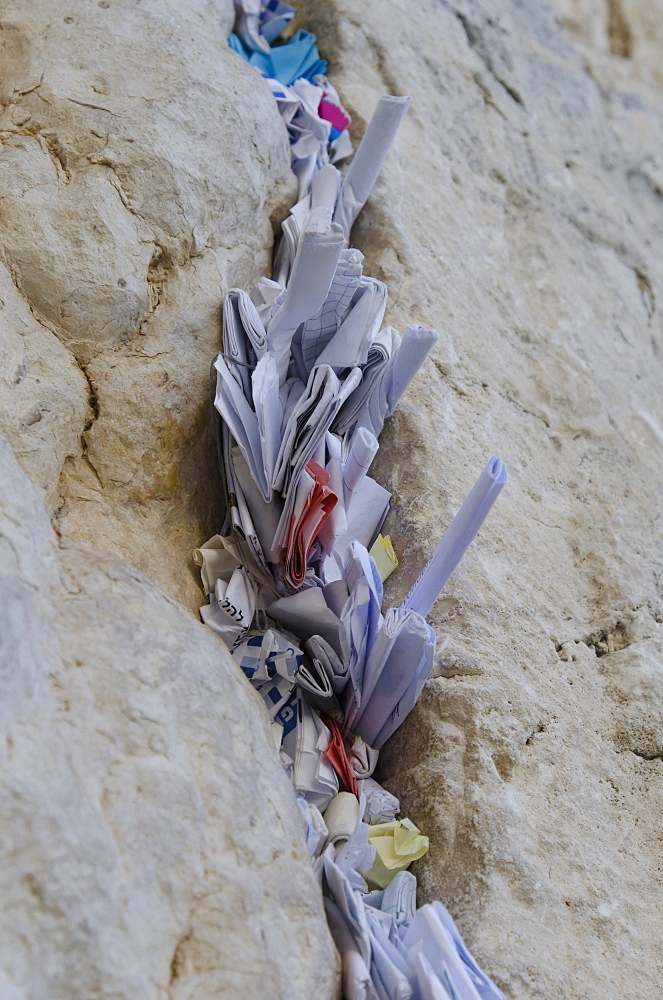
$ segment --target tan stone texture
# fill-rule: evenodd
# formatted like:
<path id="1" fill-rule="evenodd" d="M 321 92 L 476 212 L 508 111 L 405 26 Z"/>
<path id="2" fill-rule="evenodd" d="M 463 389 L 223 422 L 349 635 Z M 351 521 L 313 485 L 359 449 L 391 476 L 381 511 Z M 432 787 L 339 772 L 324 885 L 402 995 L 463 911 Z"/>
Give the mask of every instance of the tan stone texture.
<path id="1" fill-rule="evenodd" d="M 555 0 L 554 4 L 371 0 L 302 3 L 301 25 L 315 31 L 359 138 L 380 92 L 409 93 L 415 103 L 352 240 L 390 291 L 387 322 L 436 324 L 441 341 L 383 434 L 374 474 L 395 493 L 390 528 L 402 564 L 387 588 L 387 601 L 400 600 L 490 454 L 504 458 L 511 478 L 486 526 L 432 613 L 439 639 L 436 669 L 418 707 L 382 755 L 382 774 L 432 845 L 419 864 L 420 902 L 437 896 L 448 905 L 477 956 L 512 1000 L 656 1000 L 663 980 L 660 816 L 663 779 L 663 597 L 661 592 L 663 140 L 663 6 L 660 0 Z M 292 794 L 269 742 L 258 702 L 215 639 L 189 613 L 201 600 L 189 551 L 220 526 L 217 472 L 209 428 L 209 362 L 219 346 L 221 296 L 268 270 L 273 224 L 294 198 L 286 137 L 266 85 L 225 46 L 233 14 L 230 0 L 7 1 L 0 18 L 0 428 L 25 472 L 2 446 L 1 473 L 0 789 L 3 854 L 0 992 L 4 1000 L 334 996 L 336 967 Z"/>
<path id="2" fill-rule="evenodd" d="M 0 21 L 0 841 L 0 996 L 5 1000 L 198 1000 L 243 997 L 335 997 L 337 961 L 308 857 L 294 793 L 275 754 L 260 699 L 238 672 L 222 643 L 190 614 L 203 600 L 191 563 L 191 549 L 219 527 L 218 469 L 209 431 L 209 364 L 220 343 L 220 303 L 228 286 L 248 283 L 269 266 L 273 213 L 283 212 L 294 196 L 287 139 L 268 89 L 227 47 L 232 3 L 53 2 L 4 3 Z"/>
<path id="3" fill-rule="evenodd" d="M 0 994 L 4 1000 L 88 1000 L 93 996 L 153 1000 L 255 996 L 335 996 L 335 954 L 326 928 L 319 888 L 311 871 L 292 787 L 278 760 L 260 700 L 214 635 L 128 563 L 114 556 L 101 555 L 53 533 L 41 500 L 1 438 L 0 533 L 2 624 L 0 651 L 0 827 L 3 850 L 0 920 Z"/>
<path id="4" fill-rule="evenodd" d="M 663 422 L 661 312 L 663 94 L 661 88 L 663 4 L 434 3 L 307 3 L 302 16 L 333 61 L 332 77 L 361 132 L 380 92 L 411 94 L 414 103 L 375 194 L 354 228 L 353 240 L 367 255 L 367 271 L 389 283 L 388 322 L 401 326 L 409 318 L 441 328 L 442 342 L 382 435 L 375 474 L 395 495 L 389 526 L 402 562 L 387 590 L 388 602 L 401 599 L 490 454 L 499 454 L 511 478 L 485 527 L 430 616 L 439 636 L 436 669 L 416 710 L 382 754 L 382 774 L 413 820 L 431 837 L 431 853 L 417 865 L 421 902 L 436 896 L 447 903 L 474 950 L 511 1000 L 549 998 L 595 1000 L 655 1000 L 663 980 L 661 793 L 663 789 L 663 618 L 661 548 Z M 631 26 L 627 51 L 619 52 L 616 18 Z"/>
<path id="5" fill-rule="evenodd" d="M 201 598 L 189 553 L 219 527 L 217 462 L 209 435 L 209 364 L 220 345 L 220 305 L 224 288 L 249 283 L 269 267 L 273 217 L 282 217 L 295 196 L 287 139 L 267 85 L 226 47 L 234 12 L 230 1 L 190 0 L 187 4 L 72 1 L 65 9 L 55 0 L 27 4 L 11 1 L 3 6 L 0 135 L 0 238 L 3 262 L 34 317 L 45 329 L 40 338 L 52 354 L 55 339 L 70 351 L 88 382 L 76 381 L 78 441 L 64 437 L 64 400 L 41 417 L 59 424 L 57 456 L 61 471 L 59 525 L 93 546 L 123 555 L 194 610 Z M 7 420 L 5 431 L 14 443 L 26 407 Z M 34 451 L 40 426 L 21 439 Z M 48 363 L 42 353 L 34 368 Z M 14 392 L 6 412 L 15 409 Z"/>

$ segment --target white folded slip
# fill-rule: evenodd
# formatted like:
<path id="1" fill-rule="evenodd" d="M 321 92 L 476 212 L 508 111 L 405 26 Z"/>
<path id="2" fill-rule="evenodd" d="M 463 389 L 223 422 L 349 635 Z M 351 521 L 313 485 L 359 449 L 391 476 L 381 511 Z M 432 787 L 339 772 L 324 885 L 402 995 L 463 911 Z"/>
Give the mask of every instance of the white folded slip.
<path id="1" fill-rule="evenodd" d="M 340 658 L 332 647 L 322 636 L 313 635 L 304 642 L 304 649 L 309 655 L 317 671 L 323 671 L 328 678 L 331 689 L 337 697 L 341 695 L 347 683 L 349 674 L 347 663 Z"/>
<path id="2" fill-rule="evenodd" d="M 343 734 L 347 734 L 358 705 L 364 704 L 365 666 L 370 650 L 375 643 L 382 627 L 381 607 L 383 594 L 382 583 L 374 561 L 361 543 L 353 542 L 346 551 L 343 570 L 348 596 L 340 616 L 345 635 L 350 682 L 347 687 L 344 708 Z M 372 746 L 371 741 L 365 740 Z"/>
<path id="3" fill-rule="evenodd" d="M 307 588 L 288 596 L 280 598 L 267 608 L 268 615 L 304 641 L 314 636 L 320 636 L 326 641 L 342 662 L 347 662 L 347 650 L 345 644 L 345 633 L 338 616 L 328 605 L 321 588 L 316 586 Z"/>
<path id="4" fill-rule="evenodd" d="M 309 803 L 313 804 L 323 813 L 339 789 L 338 776 L 324 755 L 331 739 L 331 733 L 298 688 L 296 702 L 296 727 L 283 737 L 282 750 L 293 762 L 292 778 L 297 794 L 303 795 Z"/>
<path id="5" fill-rule="evenodd" d="M 328 431 L 344 401 L 359 383 L 361 376 L 358 368 L 353 369 L 344 380 L 340 380 L 330 366 L 320 365 L 313 368 L 304 389 L 287 416 L 281 429 L 281 441 L 272 479 L 273 487 L 283 494 L 287 492 L 290 482 L 312 457 L 320 441 Z"/>
<path id="6" fill-rule="evenodd" d="M 353 369 L 341 383 L 329 366 L 317 366 L 312 371 L 306 388 L 294 406 L 283 429 L 282 441 L 274 472 L 273 487 L 284 496 L 284 505 L 274 542 L 275 551 L 286 551 L 291 526 L 299 477 L 324 440 L 334 418 L 347 395 L 358 384 L 360 376 L 358 368 Z"/>
<path id="7" fill-rule="evenodd" d="M 438 902 L 421 906 L 403 937 L 403 943 L 414 960 L 417 971 L 417 984 L 428 983 L 428 992 L 422 991 L 422 996 L 442 997 L 446 1000 L 452 995 L 459 1000 L 505 1000 L 504 996 L 488 977 L 483 974 L 467 951 L 450 917 Z M 443 914 L 450 920 L 456 935 L 451 934 Z M 445 987 L 445 993 L 439 993 L 439 986 Z M 450 985 L 453 990 L 453 995 L 449 990 Z M 417 956 L 423 956 L 424 962 Z"/>
<path id="8" fill-rule="evenodd" d="M 242 451 L 250 471 L 265 501 L 272 500 L 272 475 L 278 447 L 280 422 L 279 388 L 273 360 L 266 356 L 261 359 L 253 373 L 244 380 L 245 367 L 228 360 L 225 354 L 217 354 L 212 365 L 217 375 L 214 405 L 224 422 L 226 429 Z M 245 393 L 244 382 L 248 383 Z"/>
<path id="9" fill-rule="evenodd" d="M 318 706 L 328 715 L 333 716 L 339 712 L 337 700 L 334 693 L 329 675 L 321 666 L 319 660 L 309 659 L 307 663 L 306 658 L 298 670 L 295 677 L 296 683 L 306 694 L 311 702 Z"/>
<path id="10" fill-rule="evenodd" d="M 232 573 L 229 580 L 225 580 L 220 576 L 216 578 L 214 589 L 209 595 L 209 604 L 200 607 L 202 621 L 221 637 L 228 647 L 232 647 L 236 640 L 251 626 L 256 606 L 256 597 L 253 585 L 245 570 L 238 566 Z"/>

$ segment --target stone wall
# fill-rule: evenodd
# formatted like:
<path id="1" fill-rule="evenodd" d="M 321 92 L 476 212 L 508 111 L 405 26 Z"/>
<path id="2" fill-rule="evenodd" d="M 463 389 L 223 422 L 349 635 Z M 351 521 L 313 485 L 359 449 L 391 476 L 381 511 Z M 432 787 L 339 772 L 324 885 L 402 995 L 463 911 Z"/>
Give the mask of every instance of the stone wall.
<path id="1" fill-rule="evenodd" d="M 431 852 L 418 866 L 420 902 L 438 896 L 450 907 L 476 955 L 512 999 L 654 1000 L 661 980 L 660 808 L 663 779 L 663 600 L 661 592 L 661 255 L 663 248 L 663 6 L 659 0 L 520 2 L 306 0 L 299 22 L 315 32 L 359 138 L 380 92 L 409 93 L 415 102 L 352 240 L 391 292 L 387 322 L 437 325 L 441 342 L 384 432 L 374 475 L 395 494 L 389 526 L 402 562 L 387 591 L 388 602 L 400 600 L 491 452 L 506 460 L 511 479 L 488 523 L 433 611 L 439 660 L 419 706 L 383 754 L 382 774 L 410 817 L 431 837 Z M 7 441 L 1 453 L 0 832 L 3 845 L 0 986 L 2 1000 L 87 1000 L 94 995 L 134 1000 L 334 996 L 337 967 L 290 789 L 272 750 L 259 703 L 218 642 L 191 614 L 201 601 L 190 550 L 219 527 L 218 474 L 209 432 L 208 365 L 219 344 L 220 303 L 226 289 L 268 271 L 273 226 L 294 199 L 287 140 L 266 85 L 225 45 L 233 14 L 231 0 L 6 1 L 0 19 L 0 431 Z"/>
<path id="2" fill-rule="evenodd" d="M 428 683 L 419 705 L 383 753 L 381 774 L 413 820 L 432 837 L 430 854 L 415 866 L 422 901 L 441 897 L 458 919 L 471 947 L 512 1000 L 559 997 L 565 1000 L 640 1000 L 658 997 L 663 976 L 660 813 L 663 784 L 663 600 L 661 572 L 663 402 L 661 258 L 663 254 L 663 4 L 475 2 L 428 0 L 415 4 L 336 1 L 307 3 L 301 13 L 332 62 L 332 75 L 360 134 L 379 94 L 386 90 L 414 97 L 397 146 L 352 238 L 367 255 L 367 271 L 386 281 L 390 291 L 389 323 L 401 325 L 409 318 L 440 328 L 442 342 L 384 432 L 373 474 L 395 494 L 389 527 L 403 563 L 387 587 L 386 602 L 401 600 L 491 452 L 504 458 L 511 477 L 486 525 L 431 615 L 438 634 L 437 676 Z"/>
<path id="3" fill-rule="evenodd" d="M 4 4 L 0 20 L 0 287 L 0 808 L 0 995 L 3 1000 L 156 1000 L 336 996 L 337 966 L 291 785 L 279 765 L 259 697 L 238 672 L 221 642 L 191 615 L 201 599 L 190 551 L 218 527 L 218 468 L 209 433 L 209 364 L 220 343 L 220 302 L 228 286 L 249 283 L 268 267 L 272 238 L 271 214 L 283 213 L 294 198 L 287 139 L 268 88 L 227 47 L 233 3 L 40 2 Z"/>

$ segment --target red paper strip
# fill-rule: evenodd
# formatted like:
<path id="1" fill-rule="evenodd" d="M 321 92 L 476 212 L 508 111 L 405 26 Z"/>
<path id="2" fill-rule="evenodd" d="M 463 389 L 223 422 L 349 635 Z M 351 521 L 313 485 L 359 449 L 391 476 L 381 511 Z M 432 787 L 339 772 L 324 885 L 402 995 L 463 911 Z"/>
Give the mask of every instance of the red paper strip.
<path id="1" fill-rule="evenodd" d="M 309 555 L 320 530 L 326 522 L 337 502 L 338 498 L 328 487 L 330 479 L 329 474 L 312 459 L 306 467 L 306 471 L 313 480 L 314 484 L 307 498 L 298 522 L 291 525 L 284 565 L 284 575 L 289 587 L 295 589 L 301 585 L 305 578 Z"/>
<path id="2" fill-rule="evenodd" d="M 321 711 L 320 716 L 331 732 L 332 738 L 324 754 L 341 781 L 344 790 L 351 792 L 359 798 L 359 790 L 356 778 L 351 767 L 347 749 L 337 722 Z"/>

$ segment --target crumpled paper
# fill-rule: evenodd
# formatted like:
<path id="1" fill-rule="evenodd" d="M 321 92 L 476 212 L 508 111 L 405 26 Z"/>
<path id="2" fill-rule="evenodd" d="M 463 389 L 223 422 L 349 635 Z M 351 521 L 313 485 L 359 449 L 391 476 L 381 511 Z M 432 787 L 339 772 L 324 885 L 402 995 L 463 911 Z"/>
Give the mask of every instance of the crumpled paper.
<path id="1" fill-rule="evenodd" d="M 376 855 L 373 867 L 363 876 L 371 889 L 384 889 L 398 872 L 407 869 L 412 862 L 419 859 L 429 850 L 429 838 L 421 834 L 419 830 L 408 818 L 370 826 L 368 835 L 369 843 L 376 848 Z"/>

